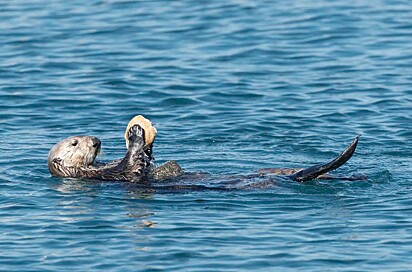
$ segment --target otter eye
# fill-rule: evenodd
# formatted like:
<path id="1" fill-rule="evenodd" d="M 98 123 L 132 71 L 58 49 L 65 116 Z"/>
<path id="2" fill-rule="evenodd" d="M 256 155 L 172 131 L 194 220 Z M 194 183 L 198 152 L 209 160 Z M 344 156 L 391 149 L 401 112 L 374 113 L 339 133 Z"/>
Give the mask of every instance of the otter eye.
<path id="1" fill-rule="evenodd" d="M 78 140 L 72 140 L 71 145 L 73 146 L 77 146 L 78 142 Z"/>

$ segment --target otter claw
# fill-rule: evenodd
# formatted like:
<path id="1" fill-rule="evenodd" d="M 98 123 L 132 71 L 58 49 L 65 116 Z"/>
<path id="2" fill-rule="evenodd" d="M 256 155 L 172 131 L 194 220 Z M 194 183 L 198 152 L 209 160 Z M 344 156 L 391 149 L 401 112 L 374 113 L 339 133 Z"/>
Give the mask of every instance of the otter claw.
<path id="1" fill-rule="evenodd" d="M 142 141 L 144 144 L 144 130 L 141 126 L 136 124 L 137 125 L 133 125 L 129 130 L 128 137 L 129 142 L 132 143 L 133 143 L 137 141 Z"/>

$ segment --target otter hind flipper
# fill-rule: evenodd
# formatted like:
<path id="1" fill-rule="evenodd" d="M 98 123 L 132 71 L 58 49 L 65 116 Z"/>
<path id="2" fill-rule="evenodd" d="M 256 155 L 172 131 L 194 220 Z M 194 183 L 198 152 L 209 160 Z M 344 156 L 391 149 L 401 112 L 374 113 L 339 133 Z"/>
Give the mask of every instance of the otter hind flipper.
<path id="1" fill-rule="evenodd" d="M 347 162 L 351 158 L 354 153 L 358 143 L 360 135 L 358 135 L 346 149 L 337 157 L 328 163 L 316 165 L 299 171 L 289 176 L 292 179 L 299 182 L 302 182 L 317 178 L 319 176 L 329 172 L 338 168 Z"/>

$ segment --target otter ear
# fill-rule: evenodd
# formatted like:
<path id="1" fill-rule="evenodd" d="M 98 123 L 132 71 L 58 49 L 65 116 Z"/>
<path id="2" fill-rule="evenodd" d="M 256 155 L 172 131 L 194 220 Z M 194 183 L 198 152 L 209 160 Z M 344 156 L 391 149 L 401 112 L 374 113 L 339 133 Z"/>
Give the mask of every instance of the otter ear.
<path id="1" fill-rule="evenodd" d="M 60 164 L 62 160 L 59 158 L 55 158 L 51 161 L 56 164 Z"/>

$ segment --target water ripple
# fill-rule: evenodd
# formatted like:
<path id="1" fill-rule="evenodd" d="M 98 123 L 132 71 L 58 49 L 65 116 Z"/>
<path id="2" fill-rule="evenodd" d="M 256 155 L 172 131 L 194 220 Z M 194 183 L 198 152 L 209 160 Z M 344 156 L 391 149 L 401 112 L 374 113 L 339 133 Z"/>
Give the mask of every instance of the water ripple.
<path id="1" fill-rule="evenodd" d="M 405 1 L 298 1 L 277 3 L 238 1 L 177 2 L 108 0 L 43 2 L 27 0 L 2 2 L 0 12 L 0 135 L 0 215 L 2 222 L 0 227 L 1 269 L 7 271 L 54 271 L 69 268 L 74 271 L 200 271 L 269 270 L 275 267 L 286 271 L 361 270 L 409 271 L 410 267 L 412 149 L 410 145 L 412 124 L 410 29 L 411 5 Z M 158 162 L 175 159 L 190 171 L 205 171 L 212 176 L 198 185 L 213 186 L 225 180 L 224 175 L 246 174 L 262 167 L 301 167 L 324 161 L 338 154 L 355 135 L 362 134 L 356 155 L 336 174 L 366 173 L 370 180 L 361 182 L 313 181 L 305 184 L 255 179 L 244 185 L 259 183 L 263 189 L 226 191 L 156 190 L 116 183 L 92 183 L 80 180 L 51 178 L 47 170 L 46 160 L 49 149 L 59 140 L 75 134 L 93 134 L 103 141 L 102 161 L 116 159 L 124 154 L 123 130 L 129 119 L 138 113 L 151 119 L 159 130 L 154 153 Z"/>

